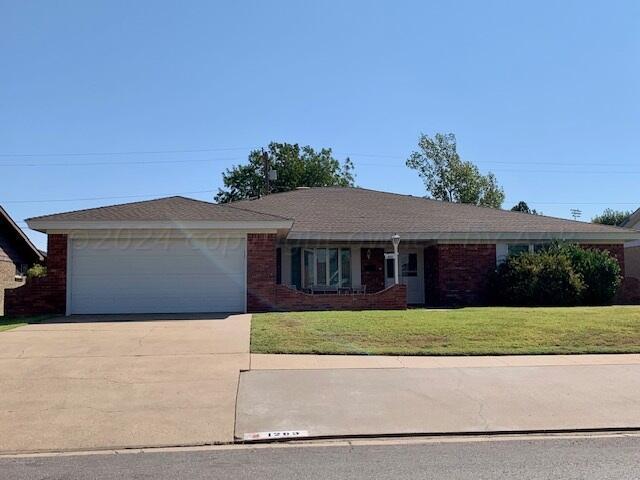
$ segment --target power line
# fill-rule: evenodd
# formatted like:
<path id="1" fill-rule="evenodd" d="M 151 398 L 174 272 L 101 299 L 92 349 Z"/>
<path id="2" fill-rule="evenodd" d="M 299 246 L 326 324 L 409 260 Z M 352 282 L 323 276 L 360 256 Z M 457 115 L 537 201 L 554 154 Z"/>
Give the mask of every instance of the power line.
<path id="1" fill-rule="evenodd" d="M 82 167 L 89 166 L 97 166 L 99 165 L 106 166 L 136 164 L 144 165 L 145 164 L 161 164 L 184 163 L 202 163 L 218 161 L 227 161 L 242 160 L 246 157 L 227 157 L 225 158 L 191 159 L 167 160 L 158 160 L 138 161 L 134 160 L 130 161 L 113 161 L 83 162 L 47 163 L 11 163 L 13 164 L 0 163 L 0 167 L 50 167 L 54 166 L 71 167 L 78 166 Z"/>
<path id="2" fill-rule="evenodd" d="M 61 202 L 86 201 L 112 200 L 115 199 L 141 198 L 150 197 L 163 197 L 180 195 L 184 195 L 206 193 L 212 193 L 217 190 L 201 190 L 199 191 L 195 191 L 167 193 L 160 194 L 158 193 L 115 196 L 93 197 L 75 198 L 53 199 L 23 200 L 12 200 L 0 201 L 0 204 L 19 203 L 38 203 Z"/>
<path id="3" fill-rule="evenodd" d="M 145 165 L 202 163 L 224 161 L 237 161 L 242 160 L 246 157 L 221 157 L 219 158 L 196 159 L 156 160 L 107 161 L 89 162 L 40 163 L 0 163 L 0 167 L 80 167 L 103 166 L 126 165 Z M 496 172 L 519 173 L 586 174 L 599 174 L 636 175 L 640 174 L 640 171 L 619 171 L 567 170 L 532 169 L 512 168 L 500 168 L 494 169 Z M 361 162 L 357 162 L 356 165 L 367 166 L 372 166 L 386 168 L 405 168 L 404 166 L 381 163 Z M 556 163 L 553 165 L 562 166 L 573 167 L 578 165 L 572 164 L 566 164 Z M 617 164 L 610 164 L 606 167 L 609 167 Z M 497 163 L 502 163 L 506 164 L 506 162 L 494 162 Z"/>
<path id="4" fill-rule="evenodd" d="M 491 170 L 495 172 L 516 173 L 541 173 L 548 174 L 546 173 L 559 174 L 598 174 L 596 175 L 608 174 L 636 175 L 640 174 L 640 170 L 636 171 L 615 171 L 605 170 L 601 171 L 591 170 L 561 170 L 539 169 L 503 168 L 498 168 Z M 373 166 L 387 168 L 403 168 L 402 166 L 379 163 L 357 162 L 355 166 Z M 579 165 L 569 164 L 565 165 L 574 167 Z M 555 165 L 562 166 L 563 164 L 556 163 Z"/>
<path id="5" fill-rule="evenodd" d="M 245 147 L 228 147 L 223 148 L 186 149 L 168 150 L 158 150 L 136 151 L 95 152 L 78 152 L 56 153 L 0 153 L 0 157 L 53 157 L 76 156 L 100 156 L 123 155 L 144 155 L 159 154 L 182 153 L 197 153 L 223 151 L 246 150 L 248 149 Z"/>
<path id="6" fill-rule="evenodd" d="M 200 190 L 198 191 L 193 191 L 166 193 L 153 193 L 130 195 L 91 197 L 85 197 L 48 199 L 28 200 L 12 200 L 0 201 L 0 204 L 15 203 L 37 203 L 60 202 L 85 201 L 94 201 L 120 199 L 154 197 L 162 197 L 180 195 L 198 194 L 205 193 L 213 193 L 217 190 Z M 529 203 L 539 205 L 556 205 L 560 206 L 567 205 L 638 205 L 639 202 L 582 202 L 578 201 L 566 202 L 551 202 L 530 200 Z"/>

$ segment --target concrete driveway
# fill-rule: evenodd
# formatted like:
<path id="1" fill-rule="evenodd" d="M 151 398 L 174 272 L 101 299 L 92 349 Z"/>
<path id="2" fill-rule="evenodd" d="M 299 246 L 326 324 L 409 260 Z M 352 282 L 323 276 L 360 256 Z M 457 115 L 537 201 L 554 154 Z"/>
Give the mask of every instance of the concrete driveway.
<path id="1" fill-rule="evenodd" d="M 205 444 L 231 442 L 233 438 L 236 395 L 240 369 L 249 369 L 249 345 L 250 315 L 177 317 L 173 316 L 139 316 L 73 317 L 60 320 L 66 322 L 31 325 L 0 333 L 0 452 L 96 449 L 122 447 Z"/>

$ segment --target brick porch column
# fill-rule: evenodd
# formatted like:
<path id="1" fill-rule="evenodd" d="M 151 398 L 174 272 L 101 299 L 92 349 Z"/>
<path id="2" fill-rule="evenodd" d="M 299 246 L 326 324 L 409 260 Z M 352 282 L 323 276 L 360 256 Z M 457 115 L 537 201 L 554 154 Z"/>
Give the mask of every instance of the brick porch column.
<path id="1" fill-rule="evenodd" d="M 255 234 L 249 233 L 247 239 L 247 311 L 252 312 L 269 311 L 276 310 L 276 234 Z"/>

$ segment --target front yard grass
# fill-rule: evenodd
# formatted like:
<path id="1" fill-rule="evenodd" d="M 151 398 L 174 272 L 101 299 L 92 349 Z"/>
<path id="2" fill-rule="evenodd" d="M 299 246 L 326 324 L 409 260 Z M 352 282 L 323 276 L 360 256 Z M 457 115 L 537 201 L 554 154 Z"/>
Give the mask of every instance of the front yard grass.
<path id="1" fill-rule="evenodd" d="M 635 353 L 640 353 L 640 307 L 521 308 L 496 307 L 453 309 L 411 309 L 403 311 L 294 312 L 258 314 L 253 315 L 251 334 L 251 352 L 256 353 L 355 354 L 402 355 L 490 355 L 515 354 Z"/>
<path id="2" fill-rule="evenodd" d="M 46 315 L 40 315 L 42 316 L 20 317 L 10 317 L 0 316 L 0 332 L 8 330 L 22 326 L 32 323 L 39 323 L 44 320 L 51 317 Z"/>

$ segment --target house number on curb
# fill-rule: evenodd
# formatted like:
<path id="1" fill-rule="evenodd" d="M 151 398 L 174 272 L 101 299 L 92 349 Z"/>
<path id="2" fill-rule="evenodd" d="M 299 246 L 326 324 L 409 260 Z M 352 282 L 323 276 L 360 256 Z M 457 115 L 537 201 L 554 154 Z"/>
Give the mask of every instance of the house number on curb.
<path id="1" fill-rule="evenodd" d="M 283 439 L 288 438 L 301 437 L 305 437 L 309 436 L 308 431 L 304 430 L 295 430 L 293 431 L 277 431 L 267 432 L 245 433 L 243 436 L 243 440 L 247 441 L 254 440 Z"/>

